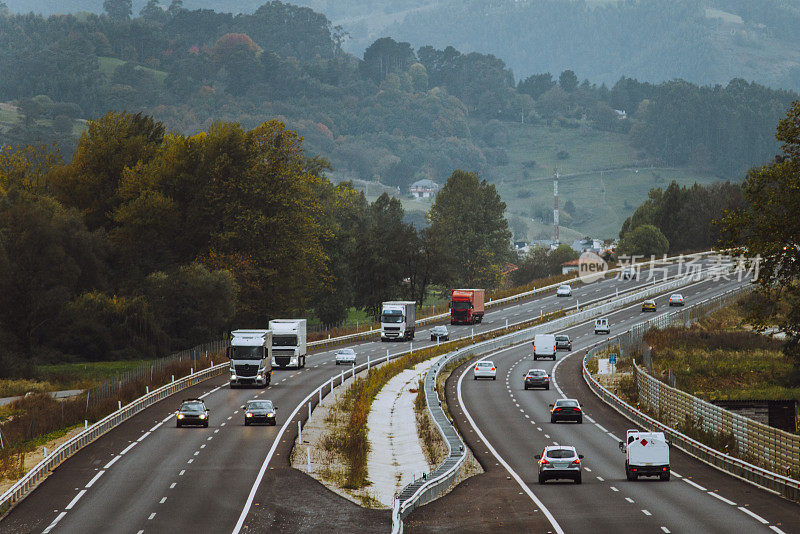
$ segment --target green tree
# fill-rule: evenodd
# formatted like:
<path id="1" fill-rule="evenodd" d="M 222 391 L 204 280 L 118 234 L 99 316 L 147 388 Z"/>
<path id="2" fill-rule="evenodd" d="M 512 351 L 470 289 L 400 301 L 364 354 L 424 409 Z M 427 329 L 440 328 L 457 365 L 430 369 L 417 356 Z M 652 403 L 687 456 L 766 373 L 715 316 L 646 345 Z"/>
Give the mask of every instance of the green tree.
<path id="1" fill-rule="evenodd" d="M 505 205 L 493 185 L 481 180 L 473 173 L 455 170 L 438 194 L 429 214 L 431 244 L 443 260 L 439 276 L 440 282 L 453 286 L 471 286 L 481 283 L 499 283 L 496 273 L 509 256 L 511 234 L 505 216 Z"/>
<path id="2" fill-rule="evenodd" d="M 559 85 L 562 89 L 568 93 L 573 92 L 577 88 L 578 84 L 578 79 L 575 73 L 571 70 L 565 70 L 560 74 L 559 79 Z"/>
<path id="3" fill-rule="evenodd" d="M 651 255 L 660 256 L 666 253 L 669 249 L 669 242 L 662 232 L 656 226 L 645 224 L 637 227 L 627 234 L 620 240 L 618 248 L 618 255 L 639 256 L 650 257 Z"/>
<path id="4" fill-rule="evenodd" d="M 544 73 L 540 74 L 535 74 L 530 76 L 524 80 L 519 82 L 517 89 L 520 93 L 527 94 L 536 99 L 545 93 L 556 85 L 550 73 Z"/>
<path id="5" fill-rule="evenodd" d="M 130 18 L 132 11 L 132 0 L 104 0 L 103 7 L 105 11 L 111 19 L 120 20 L 127 20 Z"/>
<path id="6" fill-rule="evenodd" d="M 800 101 L 796 101 L 778 125 L 776 137 L 782 144 L 783 155 L 777 157 L 774 163 L 749 171 L 744 185 L 745 205 L 728 213 L 722 221 L 724 232 L 724 246 L 743 246 L 749 257 L 760 257 L 758 282 L 766 299 L 785 303 L 788 310 L 779 320 L 781 327 L 789 336 L 783 350 L 793 361 L 792 385 L 800 385 L 800 227 L 797 215 L 800 211 L 800 122 Z M 754 317 L 761 325 L 776 317 Z"/>

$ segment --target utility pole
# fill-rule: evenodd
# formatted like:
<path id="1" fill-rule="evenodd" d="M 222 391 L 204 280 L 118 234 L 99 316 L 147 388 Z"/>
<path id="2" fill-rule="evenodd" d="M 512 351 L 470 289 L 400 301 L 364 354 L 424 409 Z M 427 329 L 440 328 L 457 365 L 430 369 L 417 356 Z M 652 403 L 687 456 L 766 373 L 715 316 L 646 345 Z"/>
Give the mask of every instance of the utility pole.
<path id="1" fill-rule="evenodd" d="M 557 165 L 554 170 L 554 240 L 556 245 L 560 244 L 559 243 L 559 217 L 558 194 L 558 180 L 559 174 L 558 174 Z"/>

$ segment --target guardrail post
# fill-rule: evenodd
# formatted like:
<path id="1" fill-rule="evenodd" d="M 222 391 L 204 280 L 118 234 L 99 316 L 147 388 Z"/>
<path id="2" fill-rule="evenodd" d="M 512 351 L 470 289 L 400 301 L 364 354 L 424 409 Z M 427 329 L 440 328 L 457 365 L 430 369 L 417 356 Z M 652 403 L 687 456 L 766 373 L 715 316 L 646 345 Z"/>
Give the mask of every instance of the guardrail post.
<path id="1" fill-rule="evenodd" d="M 506 319 L 505 322 L 505 327 L 507 331 L 508 328 L 508 319 Z"/>
<path id="2" fill-rule="evenodd" d="M 84 429 L 86 430 L 88 427 L 88 420 L 85 420 L 84 423 Z"/>
<path id="3" fill-rule="evenodd" d="M 321 404 L 322 400 L 322 388 L 323 390 L 322 386 L 319 390 L 319 399 L 318 404 Z"/>
<path id="4" fill-rule="evenodd" d="M 307 469 L 309 475 L 311 472 L 311 456 L 310 447 L 311 446 L 307 447 Z"/>
<path id="5" fill-rule="evenodd" d="M 576 312 L 580 311 L 579 310 L 579 301 L 580 300 L 576 299 Z"/>
<path id="6" fill-rule="evenodd" d="M 302 443 L 302 425 L 300 421 L 298 421 L 298 443 Z"/>
<path id="7" fill-rule="evenodd" d="M 149 386 L 146 385 L 146 394 L 149 394 Z"/>
<path id="8" fill-rule="evenodd" d="M 121 410 L 121 400 L 118 400 L 118 409 Z"/>
<path id="9" fill-rule="evenodd" d="M 410 345 L 410 353 L 413 353 L 413 342 L 411 342 Z"/>
<path id="10" fill-rule="evenodd" d="M 193 375 L 194 373 L 193 368 L 190 368 L 190 375 Z"/>
<path id="11" fill-rule="evenodd" d="M 475 338 L 474 337 L 474 326 L 471 330 L 471 339 Z"/>
<path id="12" fill-rule="evenodd" d="M 44 451 L 44 457 L 46 458 L 48 455 L 47 447 L 45 447 L 47 446 L 43 447 Z"/>
<path id="13" fill-rule="evenodd" d="M 174 382 L 175 380 L 174 375 L 171 375 L 171 381 Z"/>
<path id="14" fill-rule="evenodd" d="M 370 366 L 370 357 L 371 356 L 367 355 L 367 370 L 369 370 Z"/>
<path id="15" fill-rule="evenodd" d="M 309 401 L 308 406 L 308 417 L 310 421 L 312 410 L 312 408 L 311 401 Z"/>
<path id="16" fill-rule="evenodd" d="M 386 354 L 386 359 L 388 362 L 389 358 L 389 350 L 387 347 Z"/>

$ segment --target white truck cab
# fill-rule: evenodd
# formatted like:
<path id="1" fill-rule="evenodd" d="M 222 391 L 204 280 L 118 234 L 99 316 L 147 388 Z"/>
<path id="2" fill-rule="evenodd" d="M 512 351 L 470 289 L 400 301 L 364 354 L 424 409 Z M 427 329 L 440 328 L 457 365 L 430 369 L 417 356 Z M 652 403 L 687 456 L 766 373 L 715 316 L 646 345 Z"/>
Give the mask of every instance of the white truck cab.
<path id="1" fill-rule="evenodd" d="M 381 341 L 399 340 L 413 340 L 415 335 L 415 309 L 416 303 L 413 301 L 388 301 L 382 303 L 381 322 Z"/>
<path id="2" fill-rule="evenodd" d="M 627 455 L 625 464 L 626 476 L 629 481 L 634 481 L 640 476 L 658 476 L 662 480 L 666 481 L 670 480 L 669 444 L 663 432 L 644 432 L 634 429 L 627 430 L 626 441 L 619 443 L 619 449 Z"/>
<path id="3" fill-rule="evenodd" d="M 272 330 L 233 330 L 231 334 L 230 345 L 227 349 L 227 355 L 230 359 L 230 385 L 231 389 L 244 385 L 262 387 L 270 384 L 272 369 Z"/>
<path id="4" fill-rule="evenodd" d="M 307 319 L 274 319 L 269 322 L 269 326 L 272 332 L 272 367 L 294 367 L 298 369 L 305 367 L 307 351 Z"/>

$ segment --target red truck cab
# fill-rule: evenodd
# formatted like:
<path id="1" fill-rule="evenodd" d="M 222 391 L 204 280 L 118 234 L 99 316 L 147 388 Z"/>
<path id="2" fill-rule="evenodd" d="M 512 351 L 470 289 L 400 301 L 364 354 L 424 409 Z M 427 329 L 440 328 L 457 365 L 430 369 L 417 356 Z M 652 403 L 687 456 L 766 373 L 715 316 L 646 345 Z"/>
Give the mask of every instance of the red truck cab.
<path id="1" fill-rule="evenodd" d="M 484 289 L 454 289 L 452 293 L 450 305 L 451 325 L 460 324 L 472 324 L 481 323 L 484 313 L 484 299 L 485 293 Z"/>

